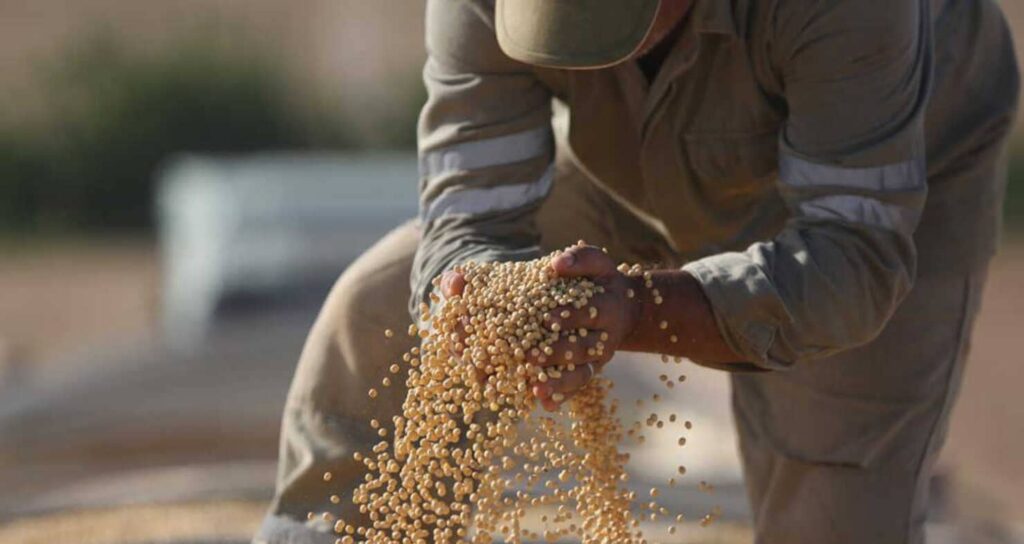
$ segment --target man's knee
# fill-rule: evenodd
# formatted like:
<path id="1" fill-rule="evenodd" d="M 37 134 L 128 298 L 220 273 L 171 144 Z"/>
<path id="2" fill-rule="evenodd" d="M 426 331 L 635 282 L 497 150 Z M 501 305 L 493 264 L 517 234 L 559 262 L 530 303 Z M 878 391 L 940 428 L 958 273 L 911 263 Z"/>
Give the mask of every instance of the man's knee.
<path id="1" fill-rule="evenodd" d="M 313 404 L 320 411 L 345 411 L 346 399 L 364 399 L 373 379 L 378 379 L 374 370 L 402 353 L 410 347 L 403 334 L 387 340 L 382 332 L 387 328 L 397 329 L 409 320 L 406 309 L 409 295 L 409 277 L 417 233 L 412 224 L 406 224 L 392 231 L 363 254 L 341 275 L 329 294 L 304 346 L 289 397 L 289 404 Z"/>
<path id="2" fill-rule="evenodd" d="M 370 415 L 398 411 L 404 390 L 399 382 L 385 389 L 380 385 L 388 362 L 400 357 L 414 340 L 398 334 L 389 339 L 384 337 L 383 328 L 396 328 L 407 321 L 408 276 L 419 233 L 410 222 L 394 230 L 369 249 L 341 275 L 327 298 L 303 349 L 288 398 L 281 438 L 281 455 L 276 495 L 272 511 L 261 535 L 268 542 L 317 541 L 326 535 L 315 531 L 304 522 L 305 512 L 342 509 L 327 501 L 331 493 L 348 496 L 365 469 L 352 459 L 352 452 L 370 447 L 377 437 L 367 424 Z M 380 396 L 371 404 L 366 391 L 372 387 L 380 388 Z M 334 474 L 330 485 L 322 479 L 325 471 Z M 342 510 L 346 516 L 355 516 L 355 512 Z"/>
<path id="3" fill-rule="evenodd" d="M 408 320 L 407 305 L 410 294 L 409 279 L 418 235 L 416 229 L 409 223 L 392 231 L 364 253 L 345 270 L 332 289 L 325 302 L 319 321 L 327 321 L 323 326 L 335 336 L 345 336 L 379 328 L 382 335 L 384 327 L 394 328 Z"/>

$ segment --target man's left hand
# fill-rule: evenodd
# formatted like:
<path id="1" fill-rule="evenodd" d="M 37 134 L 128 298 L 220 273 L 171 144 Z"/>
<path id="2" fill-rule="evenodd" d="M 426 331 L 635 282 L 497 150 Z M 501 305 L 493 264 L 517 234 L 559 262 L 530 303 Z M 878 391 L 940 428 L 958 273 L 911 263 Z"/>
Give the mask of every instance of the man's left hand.
<path id="1" fill-rule="evenodd" d="M 588 305 L 580 309 L 570 306 L 559 307 L 551 311 L 548 325 L 552 330 L 565 331 L 562 338 L 552 345 L 553 352 L 541 360 L 533 359 L 535 363 L 545 366 L 573 364 L 576 369 L 562 373 L 560 378 L 534 384 L 533 393 L 547 410 L 556 410 L 562 401 L 569 399 L 585 385 L 602 366 L 608 362 L 633 331 L 639 318 L 640 306 L 630 299 L 628 292 L 635 289 L 636 280 L 620 272 L 615 263 L 602 249 L 592 246 L 580 245 L 565 250 L 553 259 L 551 266 L 555 275 L 561 277 L 585 277 L 601 288 L 590 300 Z"/>

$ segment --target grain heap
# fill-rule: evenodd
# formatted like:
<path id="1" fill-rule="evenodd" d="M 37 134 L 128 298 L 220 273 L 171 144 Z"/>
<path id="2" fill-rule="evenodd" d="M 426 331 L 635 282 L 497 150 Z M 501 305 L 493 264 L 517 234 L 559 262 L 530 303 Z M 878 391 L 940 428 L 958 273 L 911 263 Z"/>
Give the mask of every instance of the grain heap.
<path id="1" fill-rule="evenodd" d="M 518 263 L 469 263 L 458 268 L 466 280 L 464 294 L 442 301 L 434 294 L 435 313 L 423 306 L 422 320 L 431 324 L 422 331 L 411 325 L 409 333 L 419 335 L 422 343 L 405 354 L 407 395 L 401 412 L 388 427 L 375 419 L 370 423 L 382 439 L 370 452 L 353 455 L 368 468 L 365 479 L 351 499 L 372 522 L 371 527 L 357 527 L 339 519 L 335 525 L 339 544 L 369 543 L 490 542 L 495 535 L 510 543 L 542 539 L 553 541 L 578 533 L 584 543 L 646 543 L 630 508 L 639 497 L 625 488 L 627 456 L 617 448 L 625 433 L 617 417 L 618 404 L 607 396 L 613 385 L 599 374 L 566 403 L 565 417 L 557 418 L 536 412 L 530 384 L 556 378 L 575 367 L 571 361 L 545 367 L 554 342 L 569 335 L 588 335 L 586 330 L 561 331 L 546 324 L 548 313 L 563 305 L 583 309 L 603 288 L 584 278 L 554 278 L 549 267 L 554 254 L 534 261 Z M 528 509 L 549 506 L 557 513 L 545 521 L 550 528 L 539 534 L 520 526 Z M 653 501 L 658 491 L 652 490 L 644 505 L 653 517 L 670 514 Z M 392 363 L 388 372 L 395 376 L 403 369 Z M 391 377 L 383 378 L 383 387 L 391 386 Z"/>

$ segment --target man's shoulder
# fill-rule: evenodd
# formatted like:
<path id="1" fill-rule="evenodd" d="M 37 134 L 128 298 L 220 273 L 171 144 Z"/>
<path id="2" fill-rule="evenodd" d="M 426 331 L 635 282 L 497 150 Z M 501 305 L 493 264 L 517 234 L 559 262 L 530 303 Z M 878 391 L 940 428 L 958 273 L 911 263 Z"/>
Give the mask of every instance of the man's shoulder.
<path id="1" fill-rule="evenodd" d="M 426 29 L 427 51 L 433 62 L 450 72 L 489 75 L 533 73 L 542 81 L 550 86 L 551 82 L 560 82 L 565 79 L 561 74 L 566 71 L 528 65 L 511 58 L 504 53 L 498 44 L 495 32 L 495 0 L 427 0 Z"/>
<path id="2" fill-rule="evenodd" d="M 496 68 L 511 61 L 502 52 L 498 46 L 494 28 L 494 0 L 428 0 L 426 10 L 426 42 L 428 54 L 439 61 L 456 63 L 472 68 L 484 70 L 492 66 Z"/>

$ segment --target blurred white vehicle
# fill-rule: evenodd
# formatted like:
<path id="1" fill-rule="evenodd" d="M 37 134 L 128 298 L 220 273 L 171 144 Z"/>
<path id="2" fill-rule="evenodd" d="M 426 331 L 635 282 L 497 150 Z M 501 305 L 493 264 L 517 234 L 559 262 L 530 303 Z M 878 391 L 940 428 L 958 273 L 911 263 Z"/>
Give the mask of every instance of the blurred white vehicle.
<path id="1" fill-rule="evenodd" d="M 410 153 L 378 153 L 351 155 L 307 154 L 271 154 L 230 158 L 187 156 L 173 161 L 161 174 L 157 202 L 163 261 L 163 286 L 162 315 L 166 340 L 174 347 L 193 347 L 204 338 L 227 301 L 242 300 L 264 304 L 275 298 L 297 297 L 314 285 L 318 294 L 344 267 L 393 227 L 416 215 L 417 174 L 416 157 Z"/>

